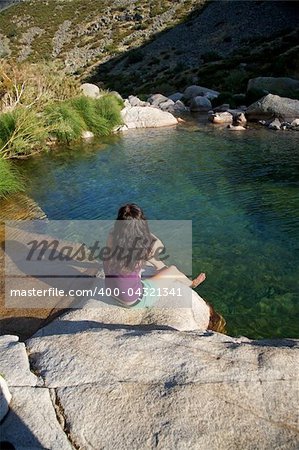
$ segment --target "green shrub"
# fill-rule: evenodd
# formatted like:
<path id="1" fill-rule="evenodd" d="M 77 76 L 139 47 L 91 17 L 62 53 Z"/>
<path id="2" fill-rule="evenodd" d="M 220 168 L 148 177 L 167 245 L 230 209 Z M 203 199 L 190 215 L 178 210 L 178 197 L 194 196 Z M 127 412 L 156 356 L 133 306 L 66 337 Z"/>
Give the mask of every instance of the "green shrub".
<path id="1" fill-rule="evenodd" d="M 4 60 L 0 60 L 0 110 L 7 107 L 13 109 L 21 105 L 29 107 L 33 106 L 37 111 L 42 111 L 45 106 L 51 102 L 58 100 L 64 100 L 73 97 L 79 93 L 79 82 L 67 74 L 64 67 L 58 65 L 58 63 L 43 63 L 33 64 L 25 62 L 17 64 Z"/>
<path id="2" fill-rule="evenodd" d="M 110 123 L 103 115 L 98 112 L 97 107 L 97 101 L 83 96 L 74 99 L 70 102 L 75 111 L 80 115 L 84 122 L 84 126 L 85 130 L 91 131 L 97 136 L 104 136 L 109 134 L 111 130 Z"/>
<path id="3" fill-rule="evenodd" d="M 68 100 L 63 102 L 59 102 L 48 105 L 45 111 L 45 120 L 49 128 L 50 133 L 56 136 L 60 142 L 69 144 L 71 141 L 75 141 L 81 138 L 82 131 L 87 129 L 86 124 L 81 114 L 76 111 L 72 106 Z"/>
<path id="4" fill-rule="evenodd" d="M 5 158 L 21 155 L 28 154 L 44 145 L 47 135 L 47 131 L 41 119 L 35 111 L 19 107 L 10 112 L 4 113 L 0 115 L 0 157 Z"/>
<path id="5" fill-rule="evenodd" d="M 111 130 L 116 126 L 122 123 L 122 120 L 120 112 L 123 107 L 123 101 L 112 94 L 106 94 L 100 98 L 95 100 L 95 106 L 97 113 L 108 121 L 110 126 Z"/>
<path id="6" fill-rule="evenodd" d="M 3 198 L 11 194 L 19 192 L 24 190 L 24 185 L 21 178 L 19 174 L 13 165 L 8 161 L 0 158 L 0 198 Z"/>
<path id="7" fill-rule="evenodd" d="M 120 112 L 122 108 L 123 102 L 115 96 L 111 94 L 105 94 L 98 99 L 94 99 L 83 96 L 76 97 L 67 101 L 54 103 L 48 106 L 45 111 L 45 120 L 49 128 L 50 132 L 56 136 L 60 142 L 69 143 L 73 141 L 79 140 L 83 131 L 91 131 L 97 136 L 105 136 L 111 133 L 114 127 L 122 123 Z"/>

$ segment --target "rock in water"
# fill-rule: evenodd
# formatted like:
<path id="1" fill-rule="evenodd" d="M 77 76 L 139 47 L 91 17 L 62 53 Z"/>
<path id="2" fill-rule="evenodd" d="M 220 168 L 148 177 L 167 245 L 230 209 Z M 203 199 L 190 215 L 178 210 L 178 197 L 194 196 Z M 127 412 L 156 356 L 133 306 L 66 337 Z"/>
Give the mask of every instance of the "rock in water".
<path id="1" fill-rule="evenodd" d="M 81 136 L 82 138 L 82 139 L 86 140 L 90 140 L 94 138 L 94 133 L 90 131 L 83 131 Z"/>
<path id="2" fill-rule="evenodd" d="M 291 128 L 294 129 L 295 129 L 299 130 L 299 118 L 298 118 L 294 120 L 293 120 L 290 125 L 291 125 Z"/>
<path id="3" fill-rule="evenodd" d="M 179 92 L 177 92 L 173 94 L 168 97 L 170 99 L 174 101 L 175 102 L 179 101 L 177 100 L 182 100 L 183 96 L 183 93 Z"/>
<path id="4" fill-rule="evenodd" d="M 127 128 L 129 129 L 136 128 L 152 128 L 160 127 L 176 125 L 178 122 L 176 118 L 172 114 L 153 107 L 125 107 L 121 112 L 122 117 L 125 127 L 123 130 Z"/>
<path id="5" fill-rule="evenodd" d="M 220 113 L 214 113 L 210 115 L 209 114 L 209 119 L 212 123 L 217 124 L 225 124 L 232 123 L 233 121 L 233 116 L 231 113 L 227 112 L 222 112 Z"/>
<path id="6" fill-rule="evenodd" d="M 176 113 L 184 113 L 190 110 L 189 109 L 189 108 L 185 106 L 183 102 L 179 100 L 177 100 L 174 105 L 173 110 Z"/>
<path id="7" fill-rule="evenodd" d="M 211 110 L 212 106 L 211 102 L 210 101 L 207 97 L 199 96 L 195 96 L 197 97 L 192 98 L 190 105 L 190 111 L 192 112 L 196 112 L 207 111 Z"/>
<path id="8" fill-rule="evenodd" d="M 246 130 L 246 128 L 240 125 L 231 125 L 231 124 L 227 126 L 228 129 L 232 131 L 241 131 Z"/>
<path id="9" fill-rule="evenodd" d="M 148 102 L 153 106 L 158 107 L 160 104 L 169 100 L 168 98 L 161 94 L 153 94 L 148 98 Z"/>
<path id="10" fill-rule="evenodd" d="M 173 100 L 169 99 L 168 100 L 159 104 L 159 108 L 163 111 L 169 111 L 174 108 L 175 102 Z"/>
<path id="11" fill-rule="evenodd" d="M 93 84 L 89 83 L 85 83 L 81 85 L 80 88 L 84 95 L 91 98 L 98 98 L 100 95 L 100 91 L 99 87 Z"/>
<path id="12" fill-rule="evenodd" d="M 258 101 L 249 106 L 246 112 L 247 120 L 264 120 L 278 118 L 284 121 L 290 121 L 290 122 L 299 116 L 299 100 L 296 100 L 283 97 L 280 97 L 276 95 L 269 94 L 264 97 Z"/>
<path id="13" fill-rule="evenodd" d="M 128 101 L 131 106 L 148 106 L 150 105 L 149 102 L 145 102 L 140 100 L 137 96 L 130 95 L 128 98 Z"/>
<path id="14" fill-rule="evenodd" d="M 247 93 L 259 91 L 264 91 L 266 95 L 269 93 L 285 97 L 297 99 L 299 98 L 299 80 L 291 78 L 285 77 L 259 77 L 248 80 Z"/>
<path id="15" fill-rule="evenodd" d="M 208 88 L 196 85 L 193 85 L 186 88 L 183 95 L 185 100 L 190 100 L 195 97 L 200 96 L 207 96 L 210 98 L 215 98 L 219 96 L 219 92 Z"/>
<path id="16" fill-rule="evenodd" d="M 281 128 L 281 122 L 277 118 L 269 124 L 268 128 L 274 130 L 280 130 Z"/>
<path id="17" fill-rule="evenodd" d="M 241 113 L 237 113 L 234 117 L 234 124 L 244 126 L 247 124 L 247 120 L 243 112 L 239 112 Z"/>

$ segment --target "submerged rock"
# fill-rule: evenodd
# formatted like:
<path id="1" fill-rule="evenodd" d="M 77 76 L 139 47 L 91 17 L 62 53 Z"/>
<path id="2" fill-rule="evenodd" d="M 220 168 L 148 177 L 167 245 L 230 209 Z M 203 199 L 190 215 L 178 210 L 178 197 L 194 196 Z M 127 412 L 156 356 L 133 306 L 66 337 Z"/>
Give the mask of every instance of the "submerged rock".
<path id="1" fill-rule="evenodd" d="M 246 115 L 249 120 L 264 120 L 278 118 L 282 119 L 285 121 L 291 121 L 298 117 L 299 117 L 299 100 L 289 99 L 291 98 L 280 97 L 276 95 L 269 94 L 258 101 L 249 106 L 246 112 Z"/>
<path id="2" fill-rule="evenodd" d="M 176 125 L 178 122 L 176 118 L 169 112 L 163 111 L 157 108 L 149 107 L 125 107 L 121 112 L 122 117 L 125 127 L 120 128 L 123 130 L 135 128 L 145 128 L 171 126 Z"/>

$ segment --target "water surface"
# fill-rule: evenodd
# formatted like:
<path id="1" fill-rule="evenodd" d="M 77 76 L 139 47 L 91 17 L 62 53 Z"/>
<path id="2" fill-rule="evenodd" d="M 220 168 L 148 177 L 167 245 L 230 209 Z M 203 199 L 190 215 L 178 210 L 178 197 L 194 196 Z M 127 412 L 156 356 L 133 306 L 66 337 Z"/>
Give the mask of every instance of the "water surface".
<path id="1" fill-rule="evenodd" d="M 207 273 L 207 280 L 197 291 L 214 305 L 227 319 L 229 335 L 245 335 L 253 338 L 272 337 L 299 337 L 298 308 L 298 232 L 299 210 L 297 192 L 299 132 L 277 132 L 261 129 L 250 129 L 243 133 L 224 130 L 211 126 L 185 127 L 174 129 L 138 130 L 105 138 L 101 144 L 53 151 L 22 162 L 22 167 L 29 184 L 29 193 L 39 204 L 50 219 L 113 219 L 120 204 L 127 202 L 135 202 L 141 205 L 150 219 L 193 219 L 193 275 L 203 271 Z"/>

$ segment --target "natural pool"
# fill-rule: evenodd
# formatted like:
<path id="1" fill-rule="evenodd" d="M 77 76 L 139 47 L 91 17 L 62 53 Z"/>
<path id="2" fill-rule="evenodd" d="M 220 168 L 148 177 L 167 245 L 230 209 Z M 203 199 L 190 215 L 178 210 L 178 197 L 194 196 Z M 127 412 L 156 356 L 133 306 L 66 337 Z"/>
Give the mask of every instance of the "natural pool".
<path id="1" fill-rule="evenodd" d="M 50 219 L 113 219 L 120 204 L 128 201 L 140 204 L 150 219 L 193 219 L 193 275 L 203 271 L 207 273 L 207 280 L 197 291 L 213 304 L 227 319 L 229 335 L 245 335 L 252 338 L 273 337 L 299 337 L 298 266 L 298 237 L 299 205 L 297 192 L 299 132 L 272 132 L 262 129 L 250 129 L 243 133 L 231 132 L 214 126 L 181 126 L 177 129 L 136 130 L 104 139 L 101 144 L 49 152 L 22 162 L 22 169 L 29 183 L 29 193 L 39 204 Z"/>

